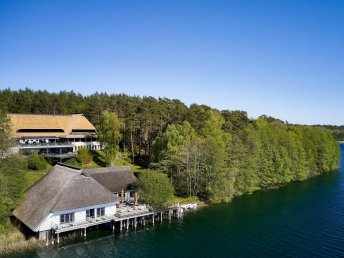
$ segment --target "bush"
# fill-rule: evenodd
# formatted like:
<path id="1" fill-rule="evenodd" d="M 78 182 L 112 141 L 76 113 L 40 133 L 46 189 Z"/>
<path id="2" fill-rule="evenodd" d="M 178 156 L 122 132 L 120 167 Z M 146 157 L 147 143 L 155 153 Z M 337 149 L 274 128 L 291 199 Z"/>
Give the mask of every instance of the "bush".
<path id="1" fill-rule="evenodd" d="M 76 167 L 80 167 L 80 164 L 76 158 L 71 158 L 67 160 L 64 162 L 64 163 L 68 165 Z"/>
<path id="2" fill-rule="evenodd" d="M 139 195 L 145 203 L 149 204 L 152 208 L 159 208 L 168 206 L 172 202 L 174 198 L 174 190 L 173 186 L 171 182 L 166 175 L 160 172 L 156 171 L 144 171 L 146 172 L 141 172 L 136 186 L 138 189 Z"/>
<path id="3" fill-rule="evenodd" d="M 32 170 L 42 170 L 47 168 L 48 164 L 44 157 L 40 155 L 39 156 L 37 152 L 33 152 L 29 158 L 28 161 L 28 168 Z"/>
<path id="4" fill-rule="evenodd" d="M 78 162 L 84 165 L 85 164 L 87 164 L 91 162 L 92 160 L 92 155 L 90 153 L 89 149 L 85 148 L 82 148 L 78 150 L 77 159 Z"/>

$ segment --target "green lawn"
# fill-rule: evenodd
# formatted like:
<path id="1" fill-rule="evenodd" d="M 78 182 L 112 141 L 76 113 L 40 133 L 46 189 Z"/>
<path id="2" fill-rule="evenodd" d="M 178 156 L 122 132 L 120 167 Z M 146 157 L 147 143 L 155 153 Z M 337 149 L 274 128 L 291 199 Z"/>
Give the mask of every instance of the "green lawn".
<path id="1" fill-rule="evenodd" d="M 34 184 L 35 183 L 47 173 L 51 168 L 51 167 L 48 168 L 44 170 L 38 171 L 31 170 L 27 170 L 26 174 L 27 180 L 27 188 Z"/>

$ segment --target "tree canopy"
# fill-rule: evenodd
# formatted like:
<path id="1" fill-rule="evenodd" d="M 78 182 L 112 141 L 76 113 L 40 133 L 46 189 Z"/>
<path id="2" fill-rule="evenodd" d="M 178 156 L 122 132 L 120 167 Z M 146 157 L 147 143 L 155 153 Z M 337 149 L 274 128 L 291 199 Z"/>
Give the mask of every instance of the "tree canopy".
<path id="1" fill-rule="evenodd" d="M 110 112 L 107 110 L 103 110 L 101 113 L 99 126 L 98 127 L 98 133 L 100 142 L 103 147 L 105 155 L 105 162 L 109 167 L 113 158 L 119 150 L 119 144 L 122 137 L 121 131 L 124 125 L 123 121 L 119 118 L 115 112 Z"/>
<path id="2" fill-rule="evenodd" d="M 215 202 L 230 201 L 233 197 L 254 192 L 259 189 L 276 188 L 292 181 L 303 180 L 312 176 L 330 171 L 338 167 L 339 161 L 339 148 L 330 130 L 316 126 L 293 125 L 272 117 L 263 115 L 257 119 L 250 119 L 245 111 L 234 110 L 217 110 L 205 105 L 192 104 L 189 108 L 179 100 L 162 98 L 130 96 L 122 94 L 95 93 L 86 97 L 74 92 L 63 91 L 56 93 L 27 89 L 15 91 L 7 89 L 0 91 L 0 107 L 12 113 L 28 113 L 55 114 L 82 113 L 97 127 L 100 139 L 105 149 L 108 165 L 118 150 L 128 151 L 133 162 L 146 168 L 155 169 L 167 175 L 166 179 L 172 184 L 177 196 L 196 196 L 206 201 Z M 3 140 L 4 146 L 8 146 L 7 141 Z"/>
<path id="3" fill-rule="evenodd" d="M 166 175 L 160 172 L 156 171 L 146 171 L 141 173 L 140 173 L 136 187 L 139 193 L 140 199 L 154 208 L 162 208 L 168 206 L 173 201 L 174 193 L 173 186 L 170 181 Z"/>

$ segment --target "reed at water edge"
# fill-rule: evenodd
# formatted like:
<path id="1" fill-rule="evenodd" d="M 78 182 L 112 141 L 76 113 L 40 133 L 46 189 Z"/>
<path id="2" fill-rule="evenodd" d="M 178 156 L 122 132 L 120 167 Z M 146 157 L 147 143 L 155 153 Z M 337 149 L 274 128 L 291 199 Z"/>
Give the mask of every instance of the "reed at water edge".
<path id="1" fill-rule="evenodd" d="M 7 225 L 3 225 L 0 236 L 0 256 L 7 254 L 24 250 L 33 249 L 43 246 L 46 243 L 43 241 L 41 241 L 33 237 L 29 239 L 26 239 L 23 233 L 16 227 L 9 222 L 5 224 Z"/>

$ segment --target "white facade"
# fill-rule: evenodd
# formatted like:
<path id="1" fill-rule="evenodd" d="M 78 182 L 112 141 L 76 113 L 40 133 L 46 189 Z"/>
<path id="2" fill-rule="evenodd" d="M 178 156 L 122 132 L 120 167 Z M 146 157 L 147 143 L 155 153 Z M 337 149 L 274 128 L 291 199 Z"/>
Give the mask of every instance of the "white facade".
<path id="1" fill-rule="evenodd" d="M 105 208 L 105 215 L 103 216 L 114 216 L 116 213 L 116 203 L 112 203 L 110 204 L 98 205 L 81 208 L 62 211 L 57 211 L 49 214 L 40 224 L 36 229 L 35 232 L 42 231 L 46 231 L 51 229 L 55 229 L 64 225 L 60 223 L 60 216 L 64 214 L 73 213 L 74 213 L 74 221 L 68 223 L 76 224 L 80 224 L 87 221 L 86 218 L 86 210 L 93 209 L 95 209 L 95 219 L 97 216 L 97 208 Z"/>
<path id="2" fill-rule="evenodd" d="M 83 148 L 87 148 L 91 150 L 100 150 L 101 148 L 100 142 L 96 141 L 92 141 L 94 142 L 76 142 L 72 143 L 73 147 L 73 152 L 77 152 L 79 149 Z"/>

